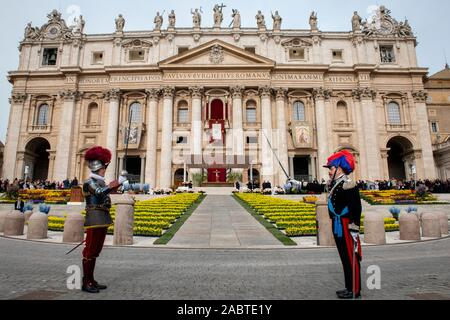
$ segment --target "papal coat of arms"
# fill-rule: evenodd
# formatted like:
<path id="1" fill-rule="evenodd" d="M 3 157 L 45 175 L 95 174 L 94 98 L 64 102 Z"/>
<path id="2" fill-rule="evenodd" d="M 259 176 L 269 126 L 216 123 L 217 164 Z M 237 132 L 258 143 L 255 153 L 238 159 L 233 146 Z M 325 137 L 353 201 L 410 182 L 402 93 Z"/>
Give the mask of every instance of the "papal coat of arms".
<path id="1" fill-rule="evenodd" d="M 216 44 L 211 48 L 210 57 L 210 61 L 215 64 L 219 64 L 224 61 L 224 58 L 223 49 L 220 45 Z"/>

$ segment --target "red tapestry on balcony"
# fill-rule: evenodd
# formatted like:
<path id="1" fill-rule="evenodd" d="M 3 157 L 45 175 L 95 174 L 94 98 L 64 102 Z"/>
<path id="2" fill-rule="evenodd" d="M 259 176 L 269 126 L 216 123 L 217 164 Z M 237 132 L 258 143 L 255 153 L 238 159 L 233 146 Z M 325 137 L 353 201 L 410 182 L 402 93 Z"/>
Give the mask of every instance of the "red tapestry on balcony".
<path id="1" fill-rule="evenodd" d="M 208 170 L 208 182 L 211 183 L 226 183 L 226 169 L 224 168 L 211 168 L 209 169 Z"/>

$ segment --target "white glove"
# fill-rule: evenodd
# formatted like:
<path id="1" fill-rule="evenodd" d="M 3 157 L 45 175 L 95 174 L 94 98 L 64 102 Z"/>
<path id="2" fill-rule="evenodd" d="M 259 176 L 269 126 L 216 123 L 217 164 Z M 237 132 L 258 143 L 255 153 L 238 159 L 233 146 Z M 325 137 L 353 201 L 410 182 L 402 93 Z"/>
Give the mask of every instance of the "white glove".
<path id="1" fill-rule="evenodd" d="M 294 179 L 289 179 L 289 182 L 294 185 L 300 185 L 302 184 L 298 181 Z"/>
<path id="2" fill-rule="evenodd" d="M 122 185 L 129 180 L 126 178 L 128 177 L 120 175 L 118 180 L 120 185 Z"/>

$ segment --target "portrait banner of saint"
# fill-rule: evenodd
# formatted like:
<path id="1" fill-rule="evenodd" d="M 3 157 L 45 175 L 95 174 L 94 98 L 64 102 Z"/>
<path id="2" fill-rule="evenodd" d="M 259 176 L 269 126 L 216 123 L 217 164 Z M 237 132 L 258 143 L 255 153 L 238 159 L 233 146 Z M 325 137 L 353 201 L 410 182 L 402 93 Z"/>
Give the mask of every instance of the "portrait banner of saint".
<path id="1" fill-rule="evenodd" d="M 294 144 L 296 148 L 310 148 L 311 146 L 311 130 L 309 126 L 303 126 L 305 125 L 301 126 L 296 126 L 293 131 L 293 136 Z"/>

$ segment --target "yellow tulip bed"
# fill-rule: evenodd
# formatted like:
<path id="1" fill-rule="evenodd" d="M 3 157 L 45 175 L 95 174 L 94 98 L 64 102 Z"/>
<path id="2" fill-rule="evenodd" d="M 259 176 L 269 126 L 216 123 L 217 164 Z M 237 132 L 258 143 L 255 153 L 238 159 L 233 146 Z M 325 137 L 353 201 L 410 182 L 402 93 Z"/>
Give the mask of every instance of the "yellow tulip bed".
<path id="1" fill-rule="evenodd" d="M 425 203 L 428 204 L 437 203 L 437 198 L 432 195 L 428 193 L 424 198 L 419 198 L 413 190 L 385 190 L 381 191 L 377 190 L 363 190 L 365 191 L 360 191 L 361 197 L 370 204 L 375 205 L 379 205 L 408 204 L 421 204 Z"/>
<path id="2" fill-rule="evenodd" d="M 192 194 L 179 194 L 167 197 L 144 201 L 140 201 L 135 203 L 134 228 L 134 236 L 150 236 L 159 237 L 189 209 L 199 198 L 201 194 Z M 48 226 L 49 230 L 56 231 L 63 231 L 65 218 L 50 216 L 49 219 Z M 111 209 L 111 215 L 114 221 L 116 209 L 114 205 Z M 110 226 L 108 230 L 109 235 L 114 232 L 114 226 Z M 85 211 L 81 213 L 85 216 Z"/>
<path id="3" fill-rule="evenodd" d="M 244 194 L 236 194 L 236 196 L 246 203 L 269 222 L 273 224 L 280 230 L 284 230 L 287 236 L 313 236 L 317 235 L 315 205 L 306 203 L 301 201 L 286 200 L 269 197 L 258 194 Z M 385 231 L 397 231 L 399 227 L 395 219 L 391 218 L 389 219 L 385 219 Z M 361 232 L 364 233 L 364 215 L 361 218 Z"/>
<path id="4" fill-rule="evenodd" d="M 19 190 L 19 197 L 25 202 L 29 201 L 36 202 L 44 202 L 48 204 L 66 204 L 70 199 L 71 194 L 71 190 L 56 190 L 34 189 L 28 189 L 24 190 Z"/>

